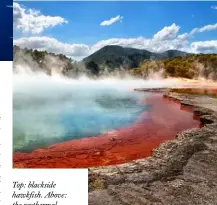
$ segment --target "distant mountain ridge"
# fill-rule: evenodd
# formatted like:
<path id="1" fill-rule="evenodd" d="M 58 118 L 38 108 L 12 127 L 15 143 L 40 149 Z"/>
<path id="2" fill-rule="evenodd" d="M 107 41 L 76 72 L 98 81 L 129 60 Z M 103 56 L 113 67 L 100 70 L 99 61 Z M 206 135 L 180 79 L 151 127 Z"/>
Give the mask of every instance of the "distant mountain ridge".
<path id="1" fill-rule="evenodd" d="M 188 53 L 177 50 L 170 50 L 160 53 L 151 52 L 143 49 L 139 49 L 133 48 L 123 47 L 115 45 L 109 45 L 104 47 L 87 57 L 82 60 L 87 64 L 91 62 L 93 62 L 99 66 L 101 67 L 105 66 L 111 69 L 112 70 L 121 67 L 125 69 L 129 69 L 137 67 L 145 60 L 161 60 L 169 58 L 171 58 L 179 56 L 183 56 Z"/>

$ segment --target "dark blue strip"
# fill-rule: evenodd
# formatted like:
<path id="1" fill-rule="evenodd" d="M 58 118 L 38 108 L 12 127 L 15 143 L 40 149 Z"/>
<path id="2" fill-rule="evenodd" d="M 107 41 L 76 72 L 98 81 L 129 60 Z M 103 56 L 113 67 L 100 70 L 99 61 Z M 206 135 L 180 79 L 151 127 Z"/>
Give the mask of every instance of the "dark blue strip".
<path id="1" fill-rule="evenodd" d="M 13 7 L 12 9 L 13 1 L 11 0 L 0 0 L 0 61 L 12 61 L 13 59 Z"/>

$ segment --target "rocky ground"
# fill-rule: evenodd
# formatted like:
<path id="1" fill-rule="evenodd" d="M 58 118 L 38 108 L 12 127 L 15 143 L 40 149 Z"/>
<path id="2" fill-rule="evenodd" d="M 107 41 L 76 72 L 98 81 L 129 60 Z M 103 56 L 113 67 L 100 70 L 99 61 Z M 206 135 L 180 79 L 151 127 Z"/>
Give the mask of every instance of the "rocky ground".
<path id="1" fill-rule="evenodd" d="M 194 110 L 195 114 L 200 115 L 200 119 L 204 126 L 203 128 L 193 129 L 177 134 L 176 139 L 164 143 L 154 150 L 152 156 L 147 158 L 134 161 L 133 162 L 115 166 L 99 167 L 89 169 L 89 205 L 179 205 L 217 205 L 217 98 L 200 95 L 194 95 L 173 93 L 166 93 L 165 97 L 181 100 L 181 104 L 189 106 L 194 106 Z"/>

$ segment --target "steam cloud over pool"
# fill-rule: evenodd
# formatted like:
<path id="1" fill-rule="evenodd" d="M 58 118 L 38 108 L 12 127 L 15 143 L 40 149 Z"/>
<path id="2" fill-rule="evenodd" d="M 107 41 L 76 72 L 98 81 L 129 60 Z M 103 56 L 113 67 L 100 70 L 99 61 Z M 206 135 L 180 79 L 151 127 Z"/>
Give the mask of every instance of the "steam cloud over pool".
<path id="1" fill-rule="evenodd" d="M 44 75 L 32 75 L 34 76 L 16 74 L 14 77 L 14 134 L 14 151 L 28 152 L 38 148 L 42 148 L 55 143 L 68 140 L 97 135 L 105 132 L 127 126 L 135 122 L 143 111 L 149 109 L 146 105 L 138 102 L 146 97 L 144 93 L 136 92 L 132 90 L 135 88 L 171 86 L 171 82 L 163 81 L 149 81 L 129 79 L 108 79 L 92 80 L 85 78 L 74 80 L 65 79 L 60 77 L 51 77 Z"/>

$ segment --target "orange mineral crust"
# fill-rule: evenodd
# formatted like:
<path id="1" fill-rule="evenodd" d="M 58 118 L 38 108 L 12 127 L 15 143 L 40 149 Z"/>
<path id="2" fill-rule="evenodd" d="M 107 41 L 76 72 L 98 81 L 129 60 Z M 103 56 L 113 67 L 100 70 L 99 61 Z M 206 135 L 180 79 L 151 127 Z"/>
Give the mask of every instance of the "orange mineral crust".
<path id="1" fill-rule="evenodd" d="M 174 139 L 177 133 L 192 128 L 199 127 L 200 125 L 199 118 L 194 116 L 192 110 L 188 107 L 187 109 L 181 108 L 179 103 L 162 97 L 162 94 L 153 94 L 144 102 L 139 103 L 145 103 L 150 105 L 150 109 L 138 117 L 138 121 L 131 126 L 105 133 L 98 136 L 90 137 L 68 141 L 52 145 L 44 149 L 38 149 L 30 153 L 14 153 L 13 156 L 14 168 L 85 168 L 95 166 L 100 166 L 124 163 L 133 160 L 146 157 L 151 155 L 152 150 L 164 141 Z"/>

